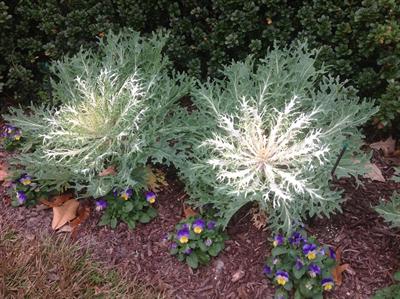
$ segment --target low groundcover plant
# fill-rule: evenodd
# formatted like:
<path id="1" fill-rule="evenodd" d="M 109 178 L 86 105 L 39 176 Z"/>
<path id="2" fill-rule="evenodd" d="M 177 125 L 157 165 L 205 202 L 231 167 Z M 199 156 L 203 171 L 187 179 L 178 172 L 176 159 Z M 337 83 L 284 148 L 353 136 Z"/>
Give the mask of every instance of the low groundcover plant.
<path id="1" fill-rule="evenodd" d="M 40 198 L 44 198 L 54 194 L 49 193 L 46 188 L 43 187 L 41 183 L 31 176 L 29 174 L 16 172 L 12 174 L 8 183 L 8 193 L 11 199 L 11 203 L 13 207 L 22 206 L 32 206 L 37 204 Z"/>
<path id="2" fill-rule="evenodd" d="M 176 227 L 176 232 L 169 235 L 170 245 L 170 252 L 172 255 L 176 255 L 179 261 L 184 261 L 192 268 L 196 268 L 200 265 L 207 264 L 211 258 L 216 256 L 224 249 L 224 243 L 227 238 L 225 234 L 221 230 L 216 221 L 212 220 L 208 220 L 198 217 L 189 217 L 179 223 Z"/>
<path id="3" fill-rule="evenodd" d="M 289 298 L 289 294 L 294 294 L 294 298 L 298 299 L 303 298 L 323 298 L 322 293 L 333 289 L 334 283 L 331 272 L 336 263 L 335 251 L 330 247 L 319 245 L 317 241 L 312 237 L 308 237 L 304 231 L 297 231 L 287 238 L 282 235 L 278 234 L 274 237 L 272 253 L 267 261 L 263 271 L 265 275 L 270 278 L 277 287 L 275 298 L 285 299 Z"/>
<path id="4" fill-rule="evenodd" d="M 4 148 L 6 150 L 12 150 L 16 148 L 19 144 L 22 138 L 22 132 L 20 129 L 8 124 L 6 124 L 0 130 L 0 143 Z"/>
<path id="5" fill-rule="evenodd" d="M 126 188 L 120 191 L 116 189 L 111 193 L 101 198 L 98 198 L 95 203 L 97 212 L 104 210 L 104 213 L 100 221 L 99 225 L 110 225 L 112 229 L 117 227 L 118 221 L 122 221 L 126 223 L 130 229 L 135 229 L 137 222 L 143 223 L 147 223 L 157 216 L 157 212 L 153 205 L 157 199 L 155 193 L 149 191 L 144 194 L 142 192 L 138 192 L 131 188 Z"/>

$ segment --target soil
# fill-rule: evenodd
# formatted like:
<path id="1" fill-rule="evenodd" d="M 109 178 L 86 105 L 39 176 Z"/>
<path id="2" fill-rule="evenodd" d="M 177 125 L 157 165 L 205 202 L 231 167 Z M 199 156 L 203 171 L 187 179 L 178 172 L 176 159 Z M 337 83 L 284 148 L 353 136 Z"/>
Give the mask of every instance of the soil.
<path id="1" fill-rule="evenodd" d="M 266 254 L 270 251 L 269 232 L 257 229 L 252 223 L 248 208 L 243 210 L 233 220 L 228 228 L 229 239 L 226 243 L 226 249 L 208 265 L 193 271 L 168 253 L 168 245 L 165 239 L 166 234 L 174 230 L 174 226 L 182 217 L 182 203 L 179 199 L 186 197 L 181 184 L 171 177 L 168 189 L 159 194 L 157 201 L 158 217 L 148 224 L 139 226 L 133 231 L 129 230 L 126 225 L 120 224 L 115 230 L 97 226 L 101 213 L 92 211 L 89 220 L 82 224 L 75 241 L 91 251 L 96 258 L 110 267 L 116 268 L 134 277 L 153 284 L 170 298 L 273 298 L 274 291 L 273 287 L 262 273 L 263 264 Z M 316 235 L 320 242 L 342 249 L 342 263 L 349 263 L 351 270 L 343 274 L 343 284 L 327 295 L 326 298 L 369 298 L 376 290 L 393 282 L 392 275 L 399 267 L 400 235 L 398 230 L 390 229 L 372 208 L 383 198 L 387 199 L 396 190 L 400 190 L 400 184 L 389 180 L 383 183 L 362 179 L 363 184 L 358 185 L 353 177 L 337 181 L 334 186 L 345 189 L 344 196 L 343 212 L 329 218 L 313 219 L 305 228 L 311 233 Z M 28 238 L 33 238 L 38 234 L 56 234 L 51 229 L 52 211 L 39 206 L 32 208 L 13 208 L 9 205 L 4 186 L 0 189 L 0 222 L 7 221 L 25 233 Z M 385 177 L 389 179 L 393 172 L 392 167 L 375 152 L 373 160 L 381 169 Z M 0 162 L 8 157 L 0 152 Z"/>

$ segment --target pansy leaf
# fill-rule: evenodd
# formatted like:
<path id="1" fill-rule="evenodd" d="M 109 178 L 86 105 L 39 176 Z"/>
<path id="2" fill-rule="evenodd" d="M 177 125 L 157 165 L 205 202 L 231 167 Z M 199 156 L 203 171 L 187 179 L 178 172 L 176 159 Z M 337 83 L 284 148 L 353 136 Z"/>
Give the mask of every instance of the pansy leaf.
<path id="1" fill-rule="evenodd" d="M 151 219 L 148 214 L 144 213 L 142 213 L 139 218 L 139 221 L 142 223 L 146 223 L 150 222 Z"/>
<path id="2" fill-rule="evenodd" d="M 179 254 L 177 257 L 178 261 L 182 262 L 185 258 L 186 257 L 182 254 Z"/>
<path id="3" fill-rule="evenodd" d="M 292 271 L 296 279 L 300 279 L 305 273 L 306 272 L 306 268 L 304 266 L 299 270 L 298 271 L 294 265 Z"/>
<path id="4" fill-rule="evenodd" d="M 217 244 L 213 244 L 209 247 L 208 252 L 210 255 L 215 257 L 216 256 L 219 254 L 221 248 L 220 247 L 218 243 Z"/>
<path id="5" fill-rule="evenodd" d="M 280 288 L 281 289 L 278 289 L 275 293 L 275 294 L 274 298 L 277 299 L 283 299 L 281 298 L 287 299 L 289 298 L 288 294 L 285 290 Z"/>
<path id="6" fill-rule="evenodd" d="M 193 253 L 191 254 L 186 257 L 186 261 L 188 265 L 192 268 L 196 269 L 198 266 L 198 258 L 196 254 L 197 253 Z"/>
<path id="7" fill-rule="evenodd" d="M 284 285 L 284 289 L 288 291 L 290 291 L 293 287 L 293 285 L 291 281 L 289 281 Z"/>
<path id="8" fill-rule="evenodd" d="M 136 207 L 138 210 L 142 210 L 143 208 L 143 202 L 139 200 L 138 200 L 136 205 L 138 206 Z"/>
<path id="9" fill-rule="evenodd" d="M 206 246 L 202 240 L 200 240 L 197 242 L 198 246 L 202 252 L 206 252 L 208 251 L 208 247 Z"/>
<path id="10" fill-rule="evenodd" d="M 107 216 L 107 214 L 104 214 L 101 218 L 98 224 L 98 225 L 102 226 L 107 225 L 109 224 L 109 220 Z"/>
<path id="11" fill-rule="evenodd" d="M 149 216 L 149 217 L 153 218 L 157 216 L 157 210 L 151 207 L 150 207 L 147 212 L 147 213 Z"/>
<path id="12" fill-rule="evenodd" d="M 126 222 L 129 228 L 130 229 L 134 229 L 136 226 L 136 222 L 132 219 L 126 219 Z"/>
<path id="13" fill-rule="evenodd" d="M 276 247 L 274 248 L 273 248 L 271 252 L 273 257 L 287 253 L 289 251 L 286 248 L 282 247 Z"/>
<path id="14" fill-rule="evenodd" d="M 115 229 L 117 225 L 118 221 L 117 222 L 117 218 L 113 217 L 110 221 L 110 225 L 112 229 Z"/>
<path id="15" fill-rule="evenodd" d="M 127 201 L 125 204 L 124 208 L 125 212 L 129 212 L 133 210 L 134 207 L 132 202 Z"/>
<path id="16" fill-rule="evenodd" d="M 177 254 L 178 253 L 178 249 L 177 248 L 173 248 L 170 250 L 170 254 L 173 255 Z"/>
<path id="17" fill-rule="evenodd" d="M 209 254 L 208 256 L 206 253 L 202 252 L 197 252 L 198 259 L 200 264 L 205 264 L 209 262 L 210 260 Z"/>

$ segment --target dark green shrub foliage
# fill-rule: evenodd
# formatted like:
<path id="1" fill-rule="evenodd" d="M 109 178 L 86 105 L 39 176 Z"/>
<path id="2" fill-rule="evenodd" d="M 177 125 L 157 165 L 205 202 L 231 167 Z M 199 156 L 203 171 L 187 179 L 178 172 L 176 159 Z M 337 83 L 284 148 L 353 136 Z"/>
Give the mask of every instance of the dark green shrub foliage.
<path id="1" fill-rule="evenodd" d="M 97 36 L 108 30 L 128 27 L 145 33 L 160 28 L 170 29 L 171 35 L 166 51 L 176 67 L 198 77 L 215 76 L 221 65 L 244 58 L 250 53 L 262 58 L 275 39 L 283 44 L 299 37 L 308 39 L 311 46 L 324 47 L 319 59 L 332 66 L 331 73 L 350 79 L 352 85 L 360 88 L 360 95 L 379 99 L 382 106 L 379 117 L 384 123 L 399 117 L 400 105 L 400 42 L 400 6 L 397 0 L 359 0 L 349 1 L 329 0 L 325 1 L 311 0 L 255 0 L 251 1 L 229 0 L 202 1 L 198 0 L 180 1 L 157 0 L 149 1 L 127 0 L 95 0 L 80 1 L 74 0 L 60 1 L 50 0 L 32 1 L 22 0 L 8 3 L 0 2 L 1 45 L 0 72 L 4 98 L 22 100 L 49 99 L 49 91 L 47 81 L 49 60 L 60 58 L 62 54 L 77 52 L 80 46 L 93 46 Z"/>

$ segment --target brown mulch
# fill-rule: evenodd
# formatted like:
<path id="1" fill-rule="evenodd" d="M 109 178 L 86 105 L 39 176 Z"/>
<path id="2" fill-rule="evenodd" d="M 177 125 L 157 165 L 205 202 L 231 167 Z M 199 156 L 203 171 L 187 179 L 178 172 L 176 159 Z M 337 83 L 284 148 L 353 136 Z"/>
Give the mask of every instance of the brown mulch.
<path id="1" fill-rule="evenodd" d="M 171 298 L 273 298 L 273 287 L 262 274 L 263 261 L 270 247 L 266 240 L 269 236 L 268 232 L 257 230 L 251 222 L 249 215 L 245 209 L 234 220 L 228 229 L 230 238 L 223 253 L 212 261 L 209 265 L 194 271 L 168 254 L 168 244 L 164 239 L 167 233 L 173 231 L 175 224 L 181 219 L 182 203 L 178 199 L 183 197 L 182 185 L 171 179 L 169 189 L 159 194 L 157 205 L 159 216 L 148 225 L 140 225 L 131 232 L 125 224 L 120 224 L 116 230 L 97 226 L 100 214 L 94 211 L 87 222 L 83 224 L 79 231 L 77 241 L 90 249 L 98 260 L 156 286 Z M 400 190 L 400 183 L 388 182 L 373 182 L 365 180 L 363 185 L 357 186 L 355 179 L 349 178 L 340 180 L 336 184 L 345 190 L 346 201 L 343 205 L 343 212 L 328 219 L 315 219 L 306 228 L 322 242 L 342 249 L 342 262 L 350 264 L 351 273 L 344 273 L 343 284 L 330 294 L 328 298 L 368 298 L 378 289 L 392 283 L 392 273 L 400 267 L 398 258 L 400 251 L 400 233 L 388 227 L 372 208 L 382 198 L 388 198 L 394 190 Z M 0 222 L 5 221 L 10 222 L 31 237 L 44 231 L 54 235 L 50 227 L 52 214 L 50 210 L 20 208 L 14 209 L 7 204 L 4 187 L 0 189 Z M 393 174 L 393 169 L 376 153 L 373 160 L 382 170 L 387 179 Z M 234 275 L 239 277 L 238 281 L 233 280 Z"/>

